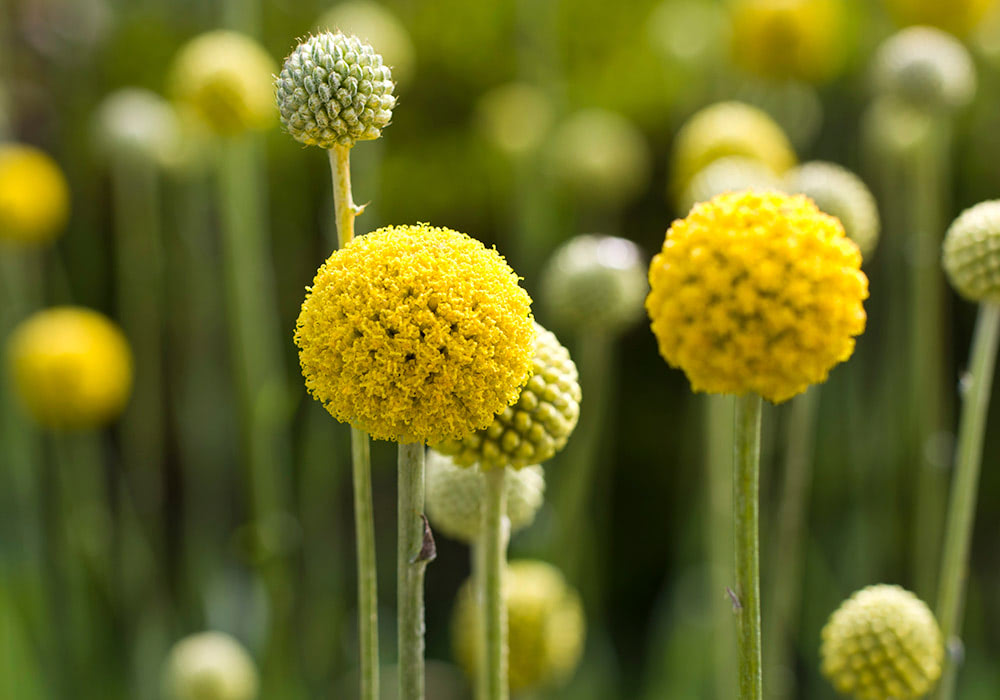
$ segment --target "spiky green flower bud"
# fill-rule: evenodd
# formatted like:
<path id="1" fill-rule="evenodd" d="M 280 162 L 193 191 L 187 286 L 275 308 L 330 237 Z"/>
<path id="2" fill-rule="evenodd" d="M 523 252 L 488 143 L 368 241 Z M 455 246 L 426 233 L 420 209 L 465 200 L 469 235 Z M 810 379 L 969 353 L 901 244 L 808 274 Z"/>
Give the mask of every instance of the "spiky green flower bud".
<path id="1" fill-rule="evenodd" d="M 498 414 L 491 425 L 461 440 L 447 440 L 432 446 L 440 453 L 453 456 L 456 464 L 467 467 L 478 463 L 482 469 L 511 467 L 517 469 L 546 461 L 565 445 L 578 420 L 581 395 L 577 369 L 566 348 L 561 345 L 555 335 L 535 323 L 536 335 L 532 374 L 527 384 L 522 390 L 516 403 Z"/>
<path id="2" fill-rule="evenodd" d="M 780 180 L 769 167 L 754 159 L 738 156 L 727 156 L 712 162 L 693 177 L 678 203 L 679 211 L 686 214 L 695 204 L 707 201 L 721 193 L 747 190 L 761 191 L 781 189 Z"/>
<path id="3" fill-rule="evenodd" d="M 922 697 L 931 690 L 941 674 L 944 649 L 938 624 L 928 607 L 913 594 L 898 586 L 881 584 L 867 587 L 855 593 L 835 611 L 822 631 L 822 672 L 840 693 L 852 696 L 858 700 L 910 700 Z"/>
<path id="4" fill-rule="evenodd" d="M 181 640 L 172 649 L 165 665 L 163 677 L 164 696 L 170 700 L 252 700 L 257 697 L 258 675 L 252 659 L 243 647 L 231 635 L 210 631 L 192 635 Z"/>
<path id="5" fill-rule="evenodd" d="M 890 95 L 920 109 L 948 112 L 961 108 L 970 102 L 976 90 L 976 77 L 974 63 L 968 51 L 960 41 L 946 32 L 929 27 L 912 27 L 903 30 L 886 40 L 877 51 L 873 62 L 872 77 L 876 90 L 883 94 Z"/>
<path id="6" fill-rule="evenodd" d="M 469 543 L 478 539 L 481 526 L 482 504 L 485 497 L 485 479 L 478 466 L 464 467 L 457 466 L 451 457 L 430 450 L 427 455 L 426 470 L 426 507 L 428 516 L 434 529 L 450 537 Z M 510 525 L 511 534 L 530 525 L 544 500 L 545 481 L 542 466 L 532 465 L 519 470 L 512 470 L 507 473 L 505 480 L 507 515 Z"/>
<path id="7" fill-rule="evenodd" d="M 943 266 L 952 285 L 961 295 L 973 301 L 1000 303 L 1000 199 L 980 203 L 964 211 L 949 227 L 943 245 Z"/>
<path id="8" fill-rule="evenodd" d="M 383 128 L 389 124 L 396 100 L 393 94 L 394 85 L 389 68 L 383 64 L 383 59 L 370 45 L 355 37 L 339 33 L 325 32 L 300 43 L 287 59 L 276 81 L 276 97 L 282 123 L 293 137 L 302 143 L 328 149 L 338 145 L 352 147 L 357 141 L 378 139 Z"/>
<path id="9" fill-rule="evenodd" d="M 547 311 L 559 325 L 573 330 L 618 333 L 644 316 L 644 299 L 648 292 L 647 264 L 642 253 L 636 244 L 626 239 L 610 236 L 580 235 L 563 244 L 553 255 L 547 265 L 542 279 L 541 300 Z"/>
<path id="10" fill-rule="evenodd" d="M 801 193 L 811 198 L 824 213 L 837 217 L 844 227 L 846 235 L 858 245 L 864 259 L 868 259 L 877 244 L 880 228 L 880 220 L 875 198 L 862 180 L 852 172 L 834 163 L 813 160 L 786 173 L 784 189 L 791 193 Z"/>

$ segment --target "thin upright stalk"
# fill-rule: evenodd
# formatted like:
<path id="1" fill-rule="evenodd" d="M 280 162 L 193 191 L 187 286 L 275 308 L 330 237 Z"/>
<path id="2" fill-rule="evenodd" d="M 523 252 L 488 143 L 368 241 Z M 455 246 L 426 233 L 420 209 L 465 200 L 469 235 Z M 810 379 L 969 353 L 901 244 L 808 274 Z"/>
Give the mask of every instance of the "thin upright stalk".
<path id="1" fill-rule="evenodd" d="M 377 611 L 377 578 L 369 437 L 364 431 L 351 427 L 352 465 L 358 575 L 359 631 L 361 679 L 361 700 L 376 700 L 379 695 L 379 657 Z M 350 147 L 335 145 L 329 152 L 333 186 L 338 246 L 342 248 L 354 238 L 354 221 L 363 209 L 354 204 L 352 197 L 350 171 Z M 423 482 L 421 465 L 421 510 Z M 400 461 L 404 447 L 400 446 Z"/>
<path id="2" fill-rule="evenodd" d="M 969 557 L 981 464 L 983 442 L 1000 332 L 1000 305 L 984 302 L 980 308 L 973 340 L 965 397 L 963 402 L 956 455 L 956 464 L 950 498 L 938 586 L 939 591 L 936 614 L 945 641 L 950 651 L 956 649 L 960 639 L 964 594 L 969 568 Z M 953 655 L 947 662 L 936 696 L 938 700 L 952 700 L 955 696 L 957 660 Z"/>
<path id="3" fill-rule="evenodd" d="M 762 700 L 761 622 L 759 584 L 759 513 L 758 498 L 762 399 L 756 393 L 735 398 L 733 494 L 736 574 L 734 605 L 737 609 L 738 670 L 739 700 Z"/>
<path id="4" fill-rule="evenodd" d="M 509 696 L 507 665 L 507 631 L 506 608 L 503 593 L 503 581 L 506 558 L 506 539 L 504 531 L 504 521 L 506 510 L 505 477 L 506 468 L 486 470 L 484 474 L 486 487 L 482 515 L 481 540 L 482 574 L 477 581 L 483 615 L 484 658 L 479 670 L 484 676 L 480 686 L 486 693 L 480 700 L 506 700 Z"/>
<path id="5" fill-rule="evenodd" d="M 398 445 L 397 617 L 399 700 L 423 700 L 425 693 L 424 647 L 424 577 L 426 566 L 435 556 L 434 544 L 423 513 L 425 489 L 424 445 L 408 443 Z"/>

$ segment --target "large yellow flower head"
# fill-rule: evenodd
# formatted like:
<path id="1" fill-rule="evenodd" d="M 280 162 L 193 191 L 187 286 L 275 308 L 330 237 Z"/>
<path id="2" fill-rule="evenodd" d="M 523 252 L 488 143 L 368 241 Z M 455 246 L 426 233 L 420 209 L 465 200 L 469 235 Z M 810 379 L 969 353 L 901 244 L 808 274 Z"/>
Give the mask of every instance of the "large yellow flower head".
<path id="1" fill-rule="evenodd" d="M 867 587 L 855 593 L 834 612 L 822 631 L 822 672 L 840 693 L 852 696 L 858 700 L 912 700 L 923 697 L 931 690 L 941 674 L 944 651 L 941 633 L 933 615 L 924 602 L 899 586 L 882 584 Z"/>
<path id="2" fill-rule="evenodd" d="M 239 642 L 227 634 L 210 631 L 191 635 L 177 642 L 171 650 L 164 666 L 162 683 L 164 696 L 169 700 L 253 700 L 258 697 L 258 674 L 252 658 Z"/>
<path id="3" fill-rule="evenodd" d="M 893 18 L 901 25 L 930 25 L 963 37 L 977 27 L 991 8 L 995 6 L 997 0 L 949 0 L 945 2 L 941 0 L 883 0 Z"/>
<path id="4" fill-rule="evenodd" d="M 272 77 L 277 71 L 277 64 L 264 48 L 249 36 L 229 30 L 216 30 L 198 36 L 183 46 L 175 58 L 170 77 L 171 92 L 182 105 L 191 109 L 201 122 L 217 135 L 226 136 L 238 135 L 247 131 L 269 128 L 276 120 Z"/>
<path id="5" fill-rule="evenodd" d="M 561 572 L 548 563 L 532 560 L 522 560 L 509 563 L 504 578 L 503 591 L 508 613 L 508 671 L 510 692 L 515 693 L 560 684 L 568 679 L 579 663 L 585 636 L 585 619 L 579 595 L 566 582 Z M 459 591 L 452 621 L 453 643 L 457 659 L 470 678 L 475 678 L 480 661 L 482 638 L 481 621 L 473 584 L 470 578 Z"/>
<path id="6" fill-rule="evenodd" d="M 318 271 L 297 319 L 295 339 L 307 388 L 335 418 L 368 432 L 375 438 L 407 443 L 460 439 L 489 425 L 497 414 L 516 401 L 532 367 L 535 333 L 528 294 L 518 285 L 518 278 L 499 254 L 466 235 L 448 229 L 420 225 L 387 227 L 355 239 L 333 254 Z"/>
<path id="7" fill-rule="evenodd" d="M 71 307 L 57 307 L 36 313 L 16 327 L 8 341 L 7 358 L 15 389 L 23 405 L 40 424 L 53 429 L 85 429 L 98 427 L 115 419 L 122 411 L 130 395 L 132 383 L 132 357 L 127 341 L 119 328 L 103 315 L 87 309 Z"/>
<path id="8" fill-rule="evenodd" d="M 733 55 L 736 62 L 748 71 L 770 78 L 786 79 L 791 78 L 813 82 L 818 82 L 831 78 L 841 66 L 844 53 L 843 24 L 843 0 L 735 0 L 731 6 Z"/>
<path id="9" fill-rule="evenodd" d="M 20 244 L 43 243 L 52 239 L 63 230 L 69 215 L 69 190 L 64 176 L 58 165 L 45 153 L 33 147 L 15 143 L 0 144 L 0 241 L 10 241 Z"/>
<path id="10" fill-rule="evenodd" d="M 754 392 L 773 402 L 781 402 L 826 379 L 830 368 L 852 355 L 856 337 L 864 330 L 866 318 L 862 303 L 868 295 L 867 279 L 860 270 L 861 256 L 857 246 L 845 236 L 840 221 L 819 211 L 805 196 L 774 193 L 728 192 L 696 206 L 687 217 L 672 223 L 660 253 L 653 258 L 649 273 L 651 291 L 645 303 L 661 353 L 670 365 L 683 369 L 695 391 L 736 394 Z"/>

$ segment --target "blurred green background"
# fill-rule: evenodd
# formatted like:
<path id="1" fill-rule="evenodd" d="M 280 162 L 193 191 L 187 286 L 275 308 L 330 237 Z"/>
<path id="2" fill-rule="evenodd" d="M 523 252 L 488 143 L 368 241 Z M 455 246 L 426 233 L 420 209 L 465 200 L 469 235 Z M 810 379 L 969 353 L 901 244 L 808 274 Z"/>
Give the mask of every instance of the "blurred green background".
<path id="1" fill-rule="evenodd" d="M 706 0 L 636 0 L 615 5 L 595 0 L 385 0 L 411 45 L 412 61 L 399 77 L 393 121 L 378 142 L 361 142 L 353 151 L 355 201 L 372 203 L 357 222 L 359 234 L 392 223 L 428 222 L 466 232 L 501 251 L 537 295 L 545 260 L 559 244 L 582 232 L 631 238 L 651 258 L 678 209 L 668 193 L 669 162 L 676 131 L 695 110 L 721 99 L 740 99 L 763 108 L 785 129 L 801 160 L 838 161 L 862 176 L 881 202 L 884 240 L 865 268 L 871 279 L 868 328 L 852 360 L 832 372 L 820 402 L 813 480 L 802 529 L 801 610 L 791 631 L 794 652 L 768 673 L 782 676 L 787 698 L 834 698 L 818 669 L 819 629 L 844 597 L 870 582 L 900 583 L 933 605 L 934 585 L 924 572 L 940 546 L 941 498 L 929 512 L 918 497 L 918 465 L 927 459 L 943 494 L 975 307 L 948 292 L 939 339 L 906 336 L 907 298 L 897 276 L 912 263 L 905 185 L 861 135 L 872 95 L 868 71 L 874 49 L 898 27 L 879 2 L 844 0 L 834 36 L 807 38 L 813 47 L 828 41 L 840 55 L 820 82 L 806 83 L 733 60 L 728 5 Z M 252 522 L 227 319 L 214 139 L 202 135 L 178 165 L 158 171 L 153 210 L 162 245 L 164 303 L 158 346 L 162 361 L 161 448 L 132 463 L 121 456 L 128 437 L 119 423 L 94 435 L 51 435 L 30 426 L 4 385 L 0 479 L 0 698 L 159 698 L 162 664 L 175 640 L 206 628 L 227 631 L 243 642 L 260 665 L 263 698 L 352 698 L 357 650 L 348 431 L 308 397 L 300 381 L 292 334 L 306 285 L 332 248 L 332 200 L 326 155 L 296 143 L 276 125 L 257 137 L 256 177 L 278 318 L 283 380 L 261 401 L 291 432 L 285 468 L 276 471 L 280 508 Z M 703 440 L 704 397 L 692 394 L 682 373 L 666 366 L 644 321 L 629 328 L 614 346 L 586 523 L 560 523 L 549 505 L 511 544 L 511 555 L 553 559 L 560 529 L 580 530 L 585 561 L 573 582 L 587 603 L 588 633 L 584 663 L 566 686 L 537 692 L 537 698 L 709 698 L 718 692 L 711 611 L 726 595 L 713 586 L 707 559 L 710 517 Z M 0 241 L 0 334 L 40 307 L 72 302 L 119 318 L 117 214 L 109 161 L 95 138 L 97 111 L 108 94 L 127 86 L 168 94 L 171 61 L 187 39 L 224 26 L 253 34 L 279 63 L 334 4 L 307 0 L 6 0 L 0 7 L 0 137 L 43 148 L 63 167 L 72 193 L 67 231 L 51 245 L 26 251 Z M 960 698 L 982 700 L 1000 697 L 1000 469 L 1000 415 L 994 410 L 987 435 L 969 587 Z M 979 87 L 973 103 L 955 115 L 937 236 L 963 208 L 1000 192 L 1000 134 L 995 123 L 1000 92 L 1000 22 L 988 18 L 962 37 L 975 59 Z M 470 571 L 466 547 L 442 537 L 426 579 L 429 698 L 469 697 L 462 674 L 453 664 L 448 624 L 454 595 Z M 392 665 L 395 537 L 394 445 L 373 443 L 383 663 Z M 766 406 L 762 486 L 762 569 L 764 592 L 784 573 L 771 546 L 780 499 L 788 406 Z M 943 425 L 931 435 L 916 435 L 900 425 L 910 408 L 909 347 L 922 342 L 943 342 Z M 588 129 L 565 130 L 580 110 L 597 108 L 619 114 L 638 136 L 623 147 Z M 550 496 L 574 480 L 574 463 L 558 456 L 548 467 Z M 494 90 L 514 82 L 535 87 L 534 101 L 505 103 Z M 536 306 L 536 315 L 578 355 L 580 338 Z M 610 153 L 591 172 L 579 160 L 604 148 Z M 38 284 L 24 296 L 12 281 L 27 274 Z"/>

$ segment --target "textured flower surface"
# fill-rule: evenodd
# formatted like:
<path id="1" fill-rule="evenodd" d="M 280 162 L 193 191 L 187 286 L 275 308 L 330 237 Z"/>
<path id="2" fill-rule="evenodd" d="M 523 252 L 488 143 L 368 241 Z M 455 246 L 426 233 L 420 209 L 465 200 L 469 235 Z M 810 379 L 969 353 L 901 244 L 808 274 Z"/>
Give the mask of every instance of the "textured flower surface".
<path id="1" fill-rule="evenodd" d="M 271 56 L 252 38 L 234 31 L 216 30 L 196 37 L 183 46 L 174 60 L 170 76 L 171 92 L 177 101 L 191 110 L 207 128 L 217 135 L 228 136 L 270 127 L 274 121 L 272 78 L 277 66 Z"/>
<path id="2" fill-rule="evenodd" d="M 471 543 L 477 540 L 480 532 L 482 515 L 482 505 L 485 495 L 485 478 L 477 466 L 463 467 L 456 465 L 451 457 L 429 450 L 427 457 L 426 486 L 426 506 L 429 519 L 436 532 L 440 531 L 452 538 Z M 509 470 L 505 477 L 507 515 L 512 533 L 531 525 L 544 499 L 545 482 L 543 468 L 537 464 L 518 470 Z"/>
<path id="3" fill-rule="evenodd" d="M 57 164 L 45 153 L 33 147 L 15 143 L 2 143 L 0 147 L 0 241 L 6 240 L 21 244 L 46 242 L 58 235 L 65 226 L 69 213 L 69 191 L 64 175 Z"/>
<path id="4" fill-rule="evenodd" d="M 528 294 L 518 285 L 518 278 L 498 253 L 458 231 L 422 225 L 387 227 L 357 238 L 333 254 L 320 268 L 302 306 L 296 326 L 295 339 L 308 391 L 337 419 L 369 432 L 374 438 L 402 442 L 434 442 L 462 438 L 489 425 L 494 416 L 515 402 L 530 374 L 535 334 Z"/>
<path id="5" fill-rule="evenodd" d="M 695 391 L 736 394 L 754 392 L 773 402 L 781 402 L 826 379 L 830 368 L 852 355 L 856 336 L 864 331 L 866 316 L 862 303 L 868 294 L 867 279 L 860 270 L 861 256 L 856 245 L 845 236 L 839 221 L 819 211 L 807 197 L 768 193 L 726 193 L 695 207 L 687 218 L 673 222 L 660 253 L 653 258 L 649 273 L 651 291 L 645 303 L 661 353 L 671 366 L 683 368 Z"/>
<path id="6" fill-rule="evenodd" d="M 941 674 L 944 651 L 940 630 L 933 615 L 926 605 L 913 594 L 898 586 L 881 584 L 867 587 L 855 593 L 835 611 L 822 631 L 822 671 L 840 693 L 851 695 L 859 700 L 910 700 L 922 697 L 931 690 Z"/>
<path id="7" fill-rule="evenodd" d="M 578 420 L 581 395 L 577 369 L 566 349 L 551 332 L 535 324 L 536 335 L 531 378 L 521 392 L 516 403 L 499 414 L 488 427 L 461 439 L 447 440 L 433 446 L 437 451 L 452 456 L 458 465 L 467 467 L 478 464 L 482 469 L 511 467 L 517 469 L 546 461 L 565 445 Z"/>
<path id="8" fill-rule="evenodd" d="M 930 27 L 911 27 L 898 32 L 883 42 L 872 59 L 872 81 L 878 91 L 920 109 L 946 111 L 956 110 L 968 104 L 974 96 L 976 88 L 976 72 L 971 54 L 959 40 L 943 31 Z"/>
<path id="9" fill-rule="evenodd" d="M 219 632 L 202 632 L 185 638 L 175 644 L 167 659 L 163 673 L 163 695 L 169 700 L 252 700 L 258 697 L 258 675 L 254 664 L 248 653 L 234 638 Z"/>
<path id="10" fill-rule="evenodd" d="M 512 693 L 556 685 L 568 679 L 579 663 L 585 636 L 585 621 L 582 605 L 578 595 L 566 582 L 560 571 L 548 563 L 531 560 L 512 561 L 506 570 L 503 586 L 508 615 L 509 686 Z M 453 643 L 457 659 L 471 679 L 476 677 L 482 636 L 480 616 L 475 598 L 475 588 L 470 578 L 458 593 L 452 624 Z"/>
<path id="11" fill-rule="evenodd" d="M 276 98 L 281 120 L 291 136 L 302 143 L 329 149 L 335 145 L 352 146 L 358 141 L 379 138 L 382 129 L 389 124 L 395 101 L 390 70 L 371 46 L 356 37 L 339 33 L 325 32 L 300 43 L 286 60 L 276 82 Z"/>
<path id="12" fill-rule="evenodd" d="M 8 361 L 17 394 L 28 411 L 41 424 L 52 429 L 84 429 L 98 427 L 116 418 L 125 406 L 130 394 L 132 383 L 132 358 L 126 339 L 117 326 L 104 316 L 88 309 L 69 307 L 56 307 L 36 313 L 15 328 L 8 342 Z"/>
<path id="13" fill-rule="evenodd" d="M 1000 199 L 980 203 L 964 211 L 953 223 L 947 232 L 943 246 L 943 265 L 953 287 L 966 298 L 978 302 L 982 301 L 1000 303 Z"/>

